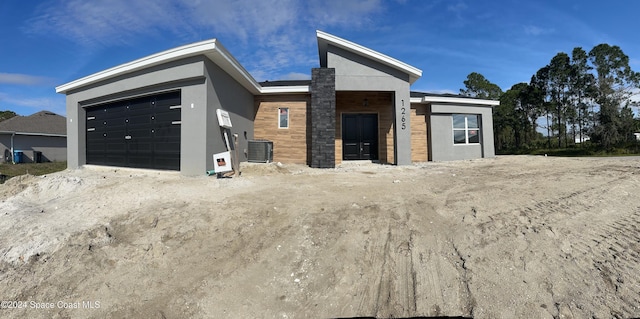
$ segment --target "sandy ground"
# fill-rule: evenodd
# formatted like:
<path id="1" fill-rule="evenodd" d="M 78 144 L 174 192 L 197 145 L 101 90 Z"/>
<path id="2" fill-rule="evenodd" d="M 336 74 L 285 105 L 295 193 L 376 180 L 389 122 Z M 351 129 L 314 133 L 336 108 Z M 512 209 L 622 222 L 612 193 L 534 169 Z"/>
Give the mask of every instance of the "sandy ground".
<path id="1" fill-rule="evenodd" d="M 61 172 L 43 177 L 16 177 L 0 187 L 0 318 L 188 318 L 280 318 L 456 316 L 482 318 L 613 318 L 640 317 L 640 158 L 572 159 L 522 156 L 444 163 L 426 163 L 400 167 L 352 162 L 332 170 L 318 170 L 296 165 L 244 164 L 241 178 L 183 177 L 176 173 L 92 167 Z"/>

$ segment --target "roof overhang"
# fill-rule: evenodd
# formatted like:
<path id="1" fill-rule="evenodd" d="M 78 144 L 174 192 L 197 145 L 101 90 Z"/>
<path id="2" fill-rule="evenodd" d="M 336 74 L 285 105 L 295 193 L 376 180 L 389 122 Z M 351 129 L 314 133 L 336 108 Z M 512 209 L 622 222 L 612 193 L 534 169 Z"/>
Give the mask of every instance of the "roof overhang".
<path id="1" fill-rule="evenodd" d="M 27 132 L 9 131 L 0 131 L 0 134 L 13 135 L 35 136 L 39 136 L 56 137 L 66 137 L 66 135 L 64 134 L 43 133 L 33 133 Z"/>
<path id="2" fill-rule="evenodd" d="M 70 91 L 92 84 L 126 74 L 162 64 L 194 56 L 204 55 L 235 79 L 240 84 L 253 94 L 261 94 L 261 87 L 249 73 L 216 39 L 212 39 L 175 48 L 152 55 L 127 63 L 102 71 L 56 87 L 56 92 L 66 94 Z"/>
<path id="3" fill-rule="evenodd" d="M 328 45 L 332 45 L 383 64 L 400 71 L 409 75 L 409 83 L 412 84 L 423 75 L 421 70 L 410 65 L 388 56 L 347 40 L 338 37 L 319 30 L 316 30 L 320 62 L 320 67 L 327 67 L 327 53 Z"/>
<path id="4" fill-rule="evenodd" d="M 261 87 L 260 92 L 262 94 L 268 95 L 269 94 L 303 94 L 310 93 L 310 86 L 306 85 L 300 86 L 279 86 L 265 87 Z"/>
<path id="5" fill-rule="evenodd" d="M 482 99 L 471 98 L 459 97 L 452 97 L 430 96 L 425 96 L 423 97 L 412 97 L 410 100 L 411 103 L 417 104 L 440 103 L 464 104 L 468 104 L 484 106 L 497 106 L 501 103 L 499 101 Z"/>

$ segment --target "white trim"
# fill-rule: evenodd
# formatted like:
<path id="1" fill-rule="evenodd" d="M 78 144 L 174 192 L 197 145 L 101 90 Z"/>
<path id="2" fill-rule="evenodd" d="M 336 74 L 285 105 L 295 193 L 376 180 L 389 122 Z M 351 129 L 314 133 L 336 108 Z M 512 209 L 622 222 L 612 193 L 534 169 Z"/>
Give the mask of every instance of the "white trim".
<path id="1" fill-rule="evenodd" d="M 287 94 L 287 93 L 291 94 L 310 93 L 310 86 L 273 86 L 271 87 L 261 87 L 260 92 L 262 94 Z"/>
<path id="2" fill-rule="evenodd" d="M 501 103 L 499 101 L 491 100 L 470 98 L 460 97 L 451 97 L 429 96 L 425 96 L 421 98 L 421 103 L 451 103 L 470 104 L 492 106 L 497 106 Z"/>
<path id="3" fill-rule="evenodd" d="M 181 123 L 181 121 L 172 121 L 171 124 L 174 125 L 180 125 Z"/>
<path id="4" fill-rule="evenodd" d="M 290 127 L 290 108 L 288 107 L 278 107 L 277 112 L 278 112 L 277 117 L 278 115 L 278 129 L 289 129 Z M 286 127 L 282 127 L 281 124 L 281 114 L 280 114 L 282 109 L 287 109 L 287 125 Z"/>
<path id="5" fill-rule="evenodd" d="M 322 62 L 323 58 L 322 55 L 326 55 L 326 47 L 322 48 L 320 44 L 321 40 L 325 41 L 333 45 L 381 63 L 408 74 L 410 77 L 410 83 L 412 83 L 422 76 L 422 70 L 400 61 L 391 57 L 378 52 L 363 46 L 316 29 L 316 31 Z"/>
<path id="6" fill-rule="evenodd" d="M 180 105 L 173 105 L 175 106 L 170 106 L 169 109 L 180 109 L 183 107 Z"/>
<path id="7" fill-rule="evenodd" d="M 87 131 L 90 132 L 95 131 L 95 127 L 90 127 L 92 128 L 88 128 Z"/>

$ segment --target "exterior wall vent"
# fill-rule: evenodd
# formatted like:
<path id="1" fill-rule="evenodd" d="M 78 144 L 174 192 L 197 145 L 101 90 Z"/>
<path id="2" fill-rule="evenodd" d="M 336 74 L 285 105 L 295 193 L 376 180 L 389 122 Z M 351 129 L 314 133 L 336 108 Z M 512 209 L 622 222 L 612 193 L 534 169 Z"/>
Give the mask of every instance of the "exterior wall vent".
<path id="1" fill-rule="evenodd" d="M 268 163 L 273 161 L 273 142 L 266 140 L 249 140 L 248 143 L 248 161 L 253 162 Z"/>

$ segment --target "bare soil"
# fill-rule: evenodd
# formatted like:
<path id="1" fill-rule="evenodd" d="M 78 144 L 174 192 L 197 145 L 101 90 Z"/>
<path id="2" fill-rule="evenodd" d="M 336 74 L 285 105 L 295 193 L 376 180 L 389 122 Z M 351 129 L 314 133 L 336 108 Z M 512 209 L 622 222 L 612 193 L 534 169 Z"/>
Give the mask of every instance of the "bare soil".
<path id="1" fill-rule="evenodd" d="M 418 317 L 457 316 L 479 318 L 615 318 L 640 317 L 640 160 L 636 158 L 560 158 L 525 156 L 512 156 L 481 160 L 419 164 L 401 167 L 354 162 L 335 169 L 319 170 L 297 165 L 243 164 L 241 178 L 184 177 L 174 173 L 93 167 L 60 172 L 41 177 L 23 176 L 8 180 L 0 189 L 0 318 L 229 318 Z"/>

